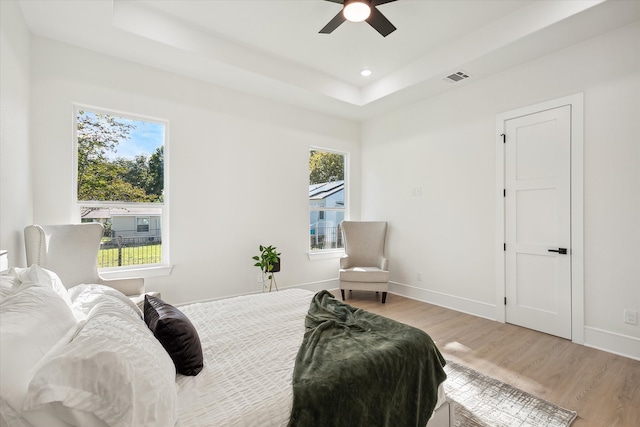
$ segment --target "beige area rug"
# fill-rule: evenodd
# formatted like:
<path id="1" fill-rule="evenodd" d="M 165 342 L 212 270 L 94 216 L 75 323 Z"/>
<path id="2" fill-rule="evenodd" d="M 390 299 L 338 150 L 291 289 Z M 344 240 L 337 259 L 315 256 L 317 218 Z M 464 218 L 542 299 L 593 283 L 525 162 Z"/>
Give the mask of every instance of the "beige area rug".
<path id="1" fill-rule="evenodd" d="M 482 374 L 470 368 L 447 360 L 445 369 L 448 377 L 444 384 L 447 395 L 455 401 L 456 427 L 565 427 L 570 425 L 576 417 L 576 412 L 568 410 L 543 400 L 498 380 Z"/>

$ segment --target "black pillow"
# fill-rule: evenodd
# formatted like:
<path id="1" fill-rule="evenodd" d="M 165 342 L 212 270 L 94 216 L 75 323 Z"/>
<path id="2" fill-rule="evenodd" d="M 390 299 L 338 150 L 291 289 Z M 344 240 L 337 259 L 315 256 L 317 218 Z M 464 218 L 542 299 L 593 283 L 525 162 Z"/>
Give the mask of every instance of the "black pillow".
<path id="1" fill-rule="evenodd" d="M 173 361 L 178 372 L 184 375 L 195 376 L 203 369 L 203 354 L 200 340 L 196 330 L 191 322 L 180 310 L 156 297 L 145 295 L 144 310 L 144 320 L 151 331 L 168 353 Z"/>

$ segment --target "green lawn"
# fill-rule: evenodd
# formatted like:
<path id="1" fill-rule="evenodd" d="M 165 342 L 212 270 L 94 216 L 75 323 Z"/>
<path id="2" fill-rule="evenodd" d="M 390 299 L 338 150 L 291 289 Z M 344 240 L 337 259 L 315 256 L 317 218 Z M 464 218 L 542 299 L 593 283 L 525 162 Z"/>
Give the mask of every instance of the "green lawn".
<path id="1" fill-rule="evenodd" d="M 162 244 L 151 244 L 153 245 L 148 245 L 132 247 L 126 247 L 122 248 L 121 262 L 121 266 L 152 264 L 160 263 L 162 260 Z M 111 267 L 115 267 L 119 266 L 118 261 L 118 248 L 112 248 L 110 249 L 101 249 L 98 254 L 98 268 Z"/>

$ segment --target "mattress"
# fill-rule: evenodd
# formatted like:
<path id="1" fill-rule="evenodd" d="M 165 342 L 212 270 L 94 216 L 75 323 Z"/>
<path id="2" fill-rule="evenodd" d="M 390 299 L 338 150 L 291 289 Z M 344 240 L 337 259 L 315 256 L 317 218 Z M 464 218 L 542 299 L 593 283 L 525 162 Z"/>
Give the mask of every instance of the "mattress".
<path id="1" fill-rule="evenodd" d="M 180 307 L 197 329 L 202 343 L 205 367 L 199 375 L 192 377 L 178 375 L 179 425 L 183 427 L 218 426 L 287 426 L 292 404 L 292 375 L 296 356 L 305 332 L 304 319 L 314 292 L 300 289 L 290 289 L 278 292 L 244 296 L 209 302 L 191 304 Z M 438 406 L 445 400 L 440 386 Z"/>

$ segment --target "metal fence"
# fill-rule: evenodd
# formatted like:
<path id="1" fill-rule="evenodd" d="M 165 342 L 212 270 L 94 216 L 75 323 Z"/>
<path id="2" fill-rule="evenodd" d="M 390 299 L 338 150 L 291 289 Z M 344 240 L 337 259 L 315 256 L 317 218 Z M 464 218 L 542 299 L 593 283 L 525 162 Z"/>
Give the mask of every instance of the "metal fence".
<path id="1" fill-rule="evenodd" d="M 160 236 L 137 236 L 133 237 L 117 236 L 112 236 L 113 232 L 105 231 L 98 255 L 98 268 L 153 264 L 162 263 L 162 242 Z M 127 235 L 127 232 L 122 233 Z"/>
<path id="2" fill-rule="evenodd" d="M 344 247 L 341 228 L 339 226 L 335 227 L 310 227 L 310 246 L 311 250 L 320 250 L 342 248 Z"/>
<path id="3" fill-rule="evenodd" d="M 160 236 L 141 236 L 131 237 L 117 236 L 113 237 L 109 231 L 106 231 L 101 244 L 101 248 L 98 254 L 98 268 L 152 264 L 162 263 L 162 242 Z M 339 227 L 314 227 L 310 228 L 310 247 L 312 251 L 319 250 L 344 248 L 341 228 Z"/>

